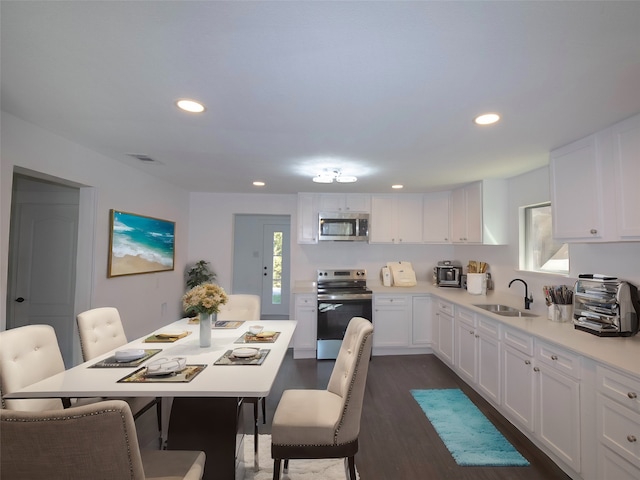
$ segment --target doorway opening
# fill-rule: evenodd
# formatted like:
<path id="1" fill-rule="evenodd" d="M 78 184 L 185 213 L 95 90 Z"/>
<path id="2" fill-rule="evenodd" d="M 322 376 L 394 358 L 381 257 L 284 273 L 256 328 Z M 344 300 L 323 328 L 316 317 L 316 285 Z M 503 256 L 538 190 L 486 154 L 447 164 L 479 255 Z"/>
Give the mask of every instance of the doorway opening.
<path id="1" fill-rule="evenodd" d="M 290 296 L 290 217 L 286 215 L 280 215 L 236 214 L 234 220 L 234 246 L 232 291 L 237 294 L 241 293 L 259 295 L 261 299 L 261 318 L 266 319 L 289 319 Z"/>

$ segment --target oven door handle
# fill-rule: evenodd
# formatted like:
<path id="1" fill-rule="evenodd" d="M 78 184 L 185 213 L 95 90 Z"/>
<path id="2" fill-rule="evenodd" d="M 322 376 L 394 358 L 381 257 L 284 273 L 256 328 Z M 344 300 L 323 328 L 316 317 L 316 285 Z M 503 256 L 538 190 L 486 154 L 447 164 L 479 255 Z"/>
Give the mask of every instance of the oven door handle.
<path id="1" fill-rule="evenodd" d="M 369 293 L 355 294 L 347 294 L 341 293 L 339 294 L 319 294 L 317 297 L 318 301 L 337 301 L 360 300 L 371 300 L 373 295 Z"/>

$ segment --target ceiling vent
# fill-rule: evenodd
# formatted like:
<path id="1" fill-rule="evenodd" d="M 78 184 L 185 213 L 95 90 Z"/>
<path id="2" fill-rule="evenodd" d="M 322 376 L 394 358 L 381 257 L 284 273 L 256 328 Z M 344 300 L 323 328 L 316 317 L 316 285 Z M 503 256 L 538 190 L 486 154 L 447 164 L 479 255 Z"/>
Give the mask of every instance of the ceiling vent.
<path id="1" fill-rule="evenodd" d="M 132 154 L 126 154 L 142 162 L 149 163 L 161 164 L 162 163 L 152 158 L 145 154 L 136 154 L 130 153 Z"/>

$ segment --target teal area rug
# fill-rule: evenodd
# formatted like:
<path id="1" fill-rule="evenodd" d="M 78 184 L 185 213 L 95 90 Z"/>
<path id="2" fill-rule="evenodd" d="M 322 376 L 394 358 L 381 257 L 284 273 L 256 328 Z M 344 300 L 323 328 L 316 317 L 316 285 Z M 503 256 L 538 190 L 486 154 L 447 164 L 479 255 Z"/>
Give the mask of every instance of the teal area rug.
<path id="1" fill-rule="evenodd" d="M 428 390 L 411 390 L 411 393 L 430 421 L 459 466 L 528 466 L 529 462 L 524 458 L 481 412 L 460 389 L 430 389 Z"/>

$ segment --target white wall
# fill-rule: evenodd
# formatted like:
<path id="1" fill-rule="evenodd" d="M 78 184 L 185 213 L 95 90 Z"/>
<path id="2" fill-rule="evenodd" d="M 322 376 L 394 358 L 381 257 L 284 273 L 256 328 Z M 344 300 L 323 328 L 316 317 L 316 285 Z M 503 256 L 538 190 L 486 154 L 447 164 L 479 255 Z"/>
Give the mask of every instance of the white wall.
<path id="1" fill-rule="evenodd" d="M 0 274 L 2 289 L 0 309 L 2 313 L 1 330 L 6 327 L 7 268 L 12 179 L 14 166 L 60 179 L 69 183 L 92 188 L 95 201 L 92 207 L 95 220 L 92 233 L 94 238 L 92 277 L 80 280 L 92 284 L 91 307 L 114 306 L 119 309 L 125 325 L 127 335 L 132 338 L 142 335 L 177 317 L 181 311 L 181 296 L 184 291 L 184 272 L 187 254 L 189 194 L 150 175 L 104 156 L 3 112 L 2 117 L 2 140 L 0 154 L 0 233 L 1 237 Z M 110 208 L 176 221 L 176 267 L 174 271 L 119 277 L 107 279 L 107 271 Z"/>

